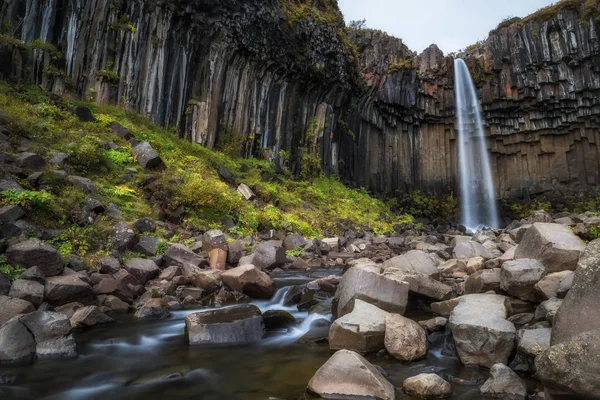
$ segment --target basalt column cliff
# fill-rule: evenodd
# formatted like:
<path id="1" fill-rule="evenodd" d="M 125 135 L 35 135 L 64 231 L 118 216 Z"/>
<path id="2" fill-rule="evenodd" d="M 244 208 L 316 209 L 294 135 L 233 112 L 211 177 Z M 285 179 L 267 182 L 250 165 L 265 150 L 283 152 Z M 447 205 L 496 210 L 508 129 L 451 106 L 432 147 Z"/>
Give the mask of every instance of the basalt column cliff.
<path id="1" fill-rule="evenodd" d="M 143 113 L 174 129 L 190 140 L 211 147 L 226 139 L 239 147 L 242 154 L 275 157 L 284 154 L 292 170 L 299 173 L 302 154 L 318 154 L 325 172 L 338 174 L 352 184 L 387 193 L 414 188 L 440 192 L 455 191 L 457 164 L 452 60 L 433 45 L 417 56 L 399 40 L 373 30 L 347 30 L 334 0 L 253 0 L 247 1 L 161 0 L 45 0 L 15 0 L 1 4 L 0 71 L 3 77 L 36 82 L 59 94 L 67 91 L 98 102 L 120 104 Z M 526 18 L 503 23 L 489 38 L 460 55 L 465 58 L 480 90 L 497 192 L 503 198 L 534 194 L 559 187 L 577 189 L 600 183 L 600 159 L 597 147 L 600 122 L 600 43 L 598 37 L 598 5 L 580 0 L 567 0 Z"/>

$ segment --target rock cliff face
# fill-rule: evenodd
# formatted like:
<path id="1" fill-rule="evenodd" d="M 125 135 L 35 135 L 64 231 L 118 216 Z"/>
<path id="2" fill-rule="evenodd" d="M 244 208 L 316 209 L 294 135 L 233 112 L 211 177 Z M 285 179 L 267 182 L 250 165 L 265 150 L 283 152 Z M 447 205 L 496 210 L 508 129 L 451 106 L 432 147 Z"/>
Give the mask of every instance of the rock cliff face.
<path id="1" fill-rule="evenodd" d="M 350 183 L 385 193 L 415 188 L 446 193 L 456 189 L 457 153 L 454 110 L 453 61 L 433 45 L 418 56 L 397 40 L 374 30 L 346 31 L 335 1 L 224 0 L 217 3 L 206 0 L 90 0 L 19 0 L 0 4 L 3 35 L 0 40 L 1 75 L 45 85 L 58 93 L 69 90 L 102 103 L 117 103 L 144 113 L 195 142 L 211 147 L 221 141 L 233 141 L 243 154 L 275 157 L 283 149 L 290 155 L 290 167 L 298 174 L 302 151 L 317 151 L 326 173 L 336 173 Z M 582 0 L 567 0 L 565 5 L 495 30 L 488 39 L 463 54 L 480 90 L 498 197 L 517 197 L 562 187 L 574 190 L 600 183 L 600 157 L 597 147 L 600 107 L 600 48 L 597 4 L 592 11 Z"/>

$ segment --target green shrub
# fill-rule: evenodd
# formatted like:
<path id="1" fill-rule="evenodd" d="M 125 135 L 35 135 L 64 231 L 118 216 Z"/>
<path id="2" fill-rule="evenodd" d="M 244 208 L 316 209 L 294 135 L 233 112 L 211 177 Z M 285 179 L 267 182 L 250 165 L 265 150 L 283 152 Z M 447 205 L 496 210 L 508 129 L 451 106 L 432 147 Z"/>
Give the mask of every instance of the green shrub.
<path id="1" fill-rule="evenodd" d="M 40 38 L 36 39 L 30 43 L 31 48 L 36 49 L 38 49 L 47 53 L 54 59 L 59 59 L 62 57 L 62 53 L 51 43 L 47 42 L 43 42 Z"/>
<path id="2" fill-rule="evenodd" d="M 413 61 L 412 57 L 405 57 L 404 59 L 400 59 L 397 63 L 390 65 L 388 69 L 388 74 L 390 74 L 391 75 L 406 69 L 413 69 Z"/>
<path id="3" fill-rule="evenodd" d="M 107 163 L 105 151 L 101 147 L 98 139 L 90 135 L 86 135 L 77 143 L 69 146 L 67 153 L 69 154 L 68 163 L 78 171 L 84 173 L 97 173 L 105 171 Z"/>
<path id="4" fill-rule="evenodd" d="M 76 255 L 82 257 L 86 256 L 91 251 L 99 247 L 101 240 L 98 228 L 95 226 L 91 225 L 87 227 L 81 227 L 75 225 L 63 230 L 60 235 L 52 240 L 51 244 L 55 246 L 59 253 L 65 258 L 69 256 Z"/>
<path id="5" fill-rule="evenodd" d="M 133 164 L 134 160 L 133 156 L 129 153 L 124 151 L 119 151 L 110 149 L 106 151 L 106 158 L 115 164 L 121 166 Z"/>
<path id="6" fill-rule="evenodd" d="M 27 210 L 30 210 L 38 208 L 43 209 L 47 208 L 52 200 L 52 196 L 50 193 L 43 191 L 33 191 L 27 190 L 19 191 L 11 189 L 0 192 L 0 203 L 2 206 L 11 205 L 17 205 Z"/>
<path id="7" fill-rule="evenodd" d="M 13 266 L 7 263 L 6 255 L 2 254 L 0 257 L 0 273 L 5 274 L 11 281 L 17 280 L 25 269 L 19 266 Z"/>

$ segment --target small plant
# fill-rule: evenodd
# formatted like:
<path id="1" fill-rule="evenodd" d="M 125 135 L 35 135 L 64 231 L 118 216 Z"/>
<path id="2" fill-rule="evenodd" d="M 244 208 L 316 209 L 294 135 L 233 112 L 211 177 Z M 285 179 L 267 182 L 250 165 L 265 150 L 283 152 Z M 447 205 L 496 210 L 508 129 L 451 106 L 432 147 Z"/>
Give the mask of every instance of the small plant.
<path id="1" fill-rule="evenodd" d="M 403 70 L 412 69 L 413 69 L 413 61 L 412 57 L 405 57 L 404 59 L 400 59 L 397 63 L 390 65 L 388 69 L 388 74 L 392 75 Z"/>
<path id="2" fill-rule="evenodd" d="M 43 191 L 33 191 L 27 190 L 19 191 L 12 189 L 11 189 L 0 192 L 0 204 L 4 206 L 9 205 L 17 205 L 27 210 L 38 208 L 44 208 L 49 205 L 52 200 L 52 196 L 50 193 Z"/>
<path id="3" fill-rule="evenodd" d="M 128 153 L 123 151 L 119 151 L 111 149 L 109 149 L 106 153 L 106 157 L 114 164 L 122 166 L 132 164 L 134 160 L 132 156 Z"/>
<path id="4" fill-rule="evenodd" d="M 2 254 L 0 257 L 0 272 L 6 276 L 12 281 L 17 280 L 25 269 L 19 266 L 13 266 L 7 263 L 6 255 Z"/>
<path id="5" fill-rule="evenodd" d="M 67 152 L 69 155 L 68 161 L 71 166 L 84 173 L 97 172 L 101 172 L 106 170 L 106 160 L 105 153 L 100 144 L 98 139 L 89 135 L 82 138 L 80 142 L 69 147 Z"/>
<path id="6" fill-rule="evenodd" d="M 169 247 L 170 246 L 166 243 L 161 241 L 161 242 L 158 243 L 157 248 L 157 252 L 156 254 L 160 256 L 165 254 Z"/>
<path id="7" fill-rule="evenodd" d="M 34 49 L 38 49 L 49 54 L 52 58 L 56 60 L 61 58 L 62 57 L 62 53 L 51 43 L 47 42 L 43 42 L 42 40 L 38 38 L 31 42 L 30 46 Z"/>
<path id="8" fill-rule="evenodd" d="M 65 258 L 72 255 L 83 257 L 93 248 L 98 236 L 98 230 L 95 226 L 81 227 L 74 225 L 62 231 L 58 237 L 52 240 L 52 243 L 61 255 Z"/>
<path id="9" fill-rule="evenodd" d="M 101 70 L 96 73 L 96 77 L 100 79 L 106 79 L 110 84 L 115 85 L 119 83 L 120 79 L 119 75 L 115 72 L 114 71 L 103 69 L 105 70 Z"/>
<path id="10" fill-rule="evenodd" d="M 298 257 L 302 255 L 304 253 L 305 249 L 301 247 L 298 247 L 298 248 L 290 250 L 287 250 L 286 253 L 289 256 L 294 257 Z"/>

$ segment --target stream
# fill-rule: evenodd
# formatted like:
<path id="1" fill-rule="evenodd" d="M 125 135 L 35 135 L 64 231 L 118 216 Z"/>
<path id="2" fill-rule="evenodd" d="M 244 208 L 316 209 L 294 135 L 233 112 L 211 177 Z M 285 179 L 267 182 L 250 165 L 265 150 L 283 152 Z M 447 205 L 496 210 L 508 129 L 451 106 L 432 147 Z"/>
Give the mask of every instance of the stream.
<path id="1" fill-rule="evenodd" d="M 200 310 L 174 311 L 170 319 L 150 322 L 134 322 L 132 314 L 113 316 L 118 322 L 76 334 L 78 359 L 62 360 L 39 360 L 27 367 L 0 367 L 0 397 L 10 399 L 78 400 L 109 399 L 142 399 L 265 400 L 272 397 L 288 400 L 301 398 L 311 377 L 331 357 L 327 343 L 297 343 L 304 335 L 315 331 L 326 336 L 323 320 L 331 320 L 331 315 L 308 314 L 282 304 L 285 293 L 291 286 L 306 283 L 317 278 L 341 272 L 330 270 L 273 277 L 279 289 L 271 301 L 252 301 L 262 310 L 282 309 L 291 312 L 297 320 L 297 324 L 288 330 L 268 331 L 265 339 L 258 343 L 239 345 L 188 346 L 184 334 L 184 316 Z M 388 357 L 370 356 L 368 360 L 385 369 L 391 384 L 400 389 L 405 378 L 424 372 L 438 372 L 452 384 L 455 398 L 466 399 L 480 398 L 478 388 L 487 377 L 487 371 L 464 367 L 457 358 L 443 355 L 444 335 L 438 333 L 430 336 L 430 350 L 426 359 L 410 364 L 404 364 Z M 396 399 L 410 398 L 399 389 Z"/>

